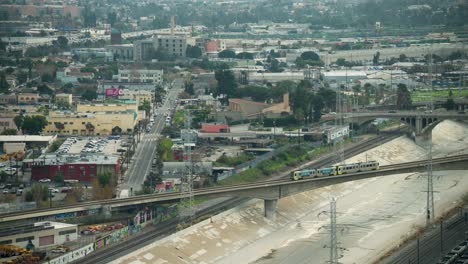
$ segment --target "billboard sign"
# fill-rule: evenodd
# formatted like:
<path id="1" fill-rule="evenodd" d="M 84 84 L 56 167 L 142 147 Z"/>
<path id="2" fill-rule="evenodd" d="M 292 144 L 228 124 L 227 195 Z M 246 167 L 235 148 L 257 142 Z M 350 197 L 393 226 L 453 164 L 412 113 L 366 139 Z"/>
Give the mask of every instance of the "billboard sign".
<path id="1" fill-rule="evenodd" d="M 109 88 L 105 90 L 105 93 L 106 97 L 120 97 L 118 96 L 123 95 L 123 89 L 119 88 Z"/>

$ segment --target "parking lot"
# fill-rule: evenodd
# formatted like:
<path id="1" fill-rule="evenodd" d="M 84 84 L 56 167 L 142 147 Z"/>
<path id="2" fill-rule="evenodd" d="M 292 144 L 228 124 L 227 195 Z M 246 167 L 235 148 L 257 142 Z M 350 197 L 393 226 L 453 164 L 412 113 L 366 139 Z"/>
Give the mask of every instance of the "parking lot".
<path id="1" fill-rule="evenodd" d="M 62 154 L 69 154 L 92 153 L 101 153 L 109 155 L 120 155 L 119 148 L 120 151 L 125 150 L 128 144 L 125 139 L 118 136 L 110 136 L 108 137 L 78 137 L 80 138 L 73 137 L 67 138 L 64 142 L 56 152 Z"/>

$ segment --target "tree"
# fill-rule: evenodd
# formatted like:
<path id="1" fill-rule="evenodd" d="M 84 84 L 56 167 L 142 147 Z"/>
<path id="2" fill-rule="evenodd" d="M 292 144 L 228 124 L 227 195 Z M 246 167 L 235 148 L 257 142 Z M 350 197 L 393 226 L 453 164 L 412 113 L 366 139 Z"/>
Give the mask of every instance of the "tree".
<path id="1" fill-rule="evenodd" d="M 59 134 L 61 134 L 61 132 L 65 127 L 65 125 L 63 123 L 59 122 L 55 122 L 54 124 L 56 128 L 57 129 L 59 130 Z"/>
<path id="2" fill-rule="evenodd" d="M 51 74 L 45 73 L 41 75 L 41 78 L 42 82 L 52 82 L 54 81 L 54 77 Z"/>
<path id="3" fill-rule="evenodd" d="M 13 120 L 15 124 L 18 129 L 23 131 L 24 120 L 24 116 L 21 114 L 17 116 L 15 116 Z"/>
<path id="4" fill-rule="evenodd" d="M 399 62 L 403 62 L 407 61 L 408 58 L 407 57 L 405 54 L 400 54 L 399 57 Z"/>
<path id="5" fill-rule="evenodd" d="M 156 149 L 158 157 L 159 157 L 163 160 L 161 161 L 167 161 L 172 159 L 171 154 L 172 154 L 171 150 L 172 146 L 172 140 L 167 138 L 164 138 L 160 140 L 159 141 Z"/>
<path id="6" fill-rule="evenodd" d="M 252 60 L 254 58 L 252 53 L 244 52 L 242 52 L 238 54 L 237 53 L 236 58 L 241 59 L 245 59 Z"/>
<path id="7" fill-rule="evenodd" d="M 307 65 L 312 66 L 323 66 L 324 63 L 320 60 L 320 58 L 318 54 L 312 51 L 305 51 L 307 52 L 303 52 L 296 60 L 296 66 L 300 68 L 303 68 L 307 66 Z"/>
<path id="8" fill-rule="evenodd" d="M 34 135 L 39 135 L 48 123 L 45 117 L 41 115 L 33 115 L 31 116 L 25 116 L 24 119 L 22 126 L 22 130 L 25 134 Z"/>
<path id="9" fill-rule="evenodd" d="M 149 115 L 150 114 L 151 106 L 149 101 L 145 100 L 144 100 L 141 105 L 138 106 L 139 111 L 140 110 L 144 110 L 146 113 L 146 115 Z"/>
<path id="10" fill-rule="evenodd" d="M 5 74 L 2 73 L 0 77 L 0 93 L 7 94 L 11 93 L 10 92 L 9 89 L 10 85 L 9 84 L 6 80 L 6 78 Z"/>
<path id="11" fill-rule="evenodd" d="M 108 22 L 111 26 L 113 26 L 117 20 L 117 14 L 115 12 L 111 12 L 107 14 L 107 18 Z"/>
<path id="12" fill-rule="evenodd" d="M 444 109 L 445 108 L 448 110 L 453 110 L 457 107 L 456 106 L 454 99 L 450 98 L 449 97 L 444 105 Z"/>
<path id="13" fill-rule="evenodd" d="M 58 36 L 56 41 L 53 42 L 54 45 L 59 47 L 60 48 L 64 49 L 68 48 L 68 39 L 66 37 L 62 36 Z"/>
<path id="14" fill-rule="evenodd" d="M 216 93 L 216 95 L 220 95 L 223 94 L 227 96 L 227 97 L 231 97 L 234 94 L 237 87 L 237 83 L 233 72 L 229 70 L 219 70 L 215 71 L 215 77 L 218 82 Z"/>
<path id="15" fill-rule="evenodd" d="M 97 94 L 96 90 L 87 90 L 80 96 L 84 99 L 88 101 L 91 101 L 97 98 Z"/>
<path id="16" fill-rule="evenodd" d="M 189 83 L 185 83 L 184 91 L 189 94 L 192 95 L 194 95 L 195 91 L 194 93 L 194 86 L 193 82 L 187 82 Z"/>
<path id="17" fill-rule="evenodd" d="M 409 110 L 412 108 L 412 104 L 411 95 L 407 88 L 405 84 L 400 84 L 402 83 L 398 84 L 397 93 L 397 109 L 402 110 Z"/>
<path id="18" fill-rule="evenodd" d="M 40 184 L 35 184 L 31 187 L 31 191 L 32 195 L 34 201 L 38 207 L 42 204 L 40 203 L 47 201 L 47 200 L 49 197 L 49 191 L 47 187 Z"/>
<path id="19" fill-rule="evenodd" d="M 45 84 L 44 84 L 37 86 L 37 90 L 41 95 L 43 94 L 47 94 L 51 95 L 55 92 Z"/>
<path id="20" fill-rule="evenodd" d="M 219 51 L 218 57 L 221 58 L 235 58 L 236 56 L 236 55 L 235 51 L 227 49 L 225 50 L 224 50 L 220 52 Z"/>
<path id="21" fill-rule="evenodd" d="M 202 51 L 199 47 L 195 46 L 187 45 L 186 54 L 187 57 L 192 58 L 200 58 L 202 55 Z"/>
<path id="22" fill-rule="evenodd" d="M 373 57 L 373 65 L 378 65 L 379 63 L 380 56 L 380 52 L 376 52 L 376 53 Z"/>
<path id="23" fill-rule="evenodd" d="M 17 79 L 19 83 L 20 84 L 21 84 L 26 82 L 28 78 L 28 74 L 26 72 L 22 71 L 20 71 L 17 75 Z"/>
<path id="24" fill-rule="evenodd" d="M 95 134 L 94 133 L 94 130 L 95 128 L 93 124 L 89 122 L 85 124 L 85 127 L 87 131 L 88 136 L 91 135 Z"/>
<path id="25" fill-rule="evenodd" d="M 1 133 L 1 135 L 17 135 L 17 130 L 15 129 L 7 129 L 5 128 Z"/>
<path id="26" fill-rule="evenodd" d="M 447 57 L 449 61 L 452 61 L 457 60 L 462 58 L 464 54 L 460 51 L 454 51 L 447 56 L 449 57 Z"/>
<path id="27" fill-rule="evenodd" d="M 307 51 L 305 52 L 304 52 L 300 55 L 300 59 L 305 60 L 316 61 L 320 61 L 320 58 L 318 54 L 312 51 Z"/>

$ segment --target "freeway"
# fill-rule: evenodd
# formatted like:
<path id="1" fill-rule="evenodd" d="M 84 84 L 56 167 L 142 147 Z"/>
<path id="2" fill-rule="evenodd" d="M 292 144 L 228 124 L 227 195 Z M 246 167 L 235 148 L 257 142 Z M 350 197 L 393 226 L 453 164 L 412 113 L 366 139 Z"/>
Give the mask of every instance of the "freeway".
<path id="1" fill-rule="evenodd" d="M 132 159 L 132 162 L 126 174 L 127 176 L 124 183 L 121 186 L 121 190 L 135 191 L 140 190 L 145 178 L 151 167 L 151 163 L 156 147 L 159 134 L 165 126 L 164 113 L 169 109 L 175 106 L 176 99 L 182 86 L 182 81 L 178 79 L 174 83 L 173 88 L 168 90 L 168 93 L 162 107 L 156 109 L 157 115 L 154 126 L 149 133 L 145 133 Z"/>
<path id="2" fill-rule="evenodd" d="M 353 173 L 344 175 L 323 177 L 293 181 L 286 179 L 273 180 L 233 185 L 198 189 L 193 192 L 194 196 L 215 197 L 234 196 L 256 198 L 264 198 L 258 195 L 264 194 L 274 196 L 277 190 L 280 189 L 280 196 L 275 198 L 281 198 L 298 192 L 344 182 L 380 176 L 390 175 L 415 171 L 425 171 L 428 163 L 425 159 L 418 161 L 383 166 L 377 171 L 373 171 Z M 111 210 L 112 208 L 133 206 L 161 202 L 169 202 L 178 201 L 182 198 L 187 197 L 189 193 L 165 193 L 161 194 L 153 194 L 136 196 L 127 198 L 96 201 L 82 203 L 78 205 L 57 207 L 53 208 L 28 210 L 5 214 L 0 214 L 0 222 L 5 222 L 21 220 L 39 217 L 43 217 L 66 213 L 97 209 Z M 444 169 L 458 169 L 454 164 L 467 164 L 468 154 L 434 159 L 432 162 L 434 171 L 440 166 L 445 166 Z M 304 188 L 304 186 L 313 186 L 309 188 Z"/>

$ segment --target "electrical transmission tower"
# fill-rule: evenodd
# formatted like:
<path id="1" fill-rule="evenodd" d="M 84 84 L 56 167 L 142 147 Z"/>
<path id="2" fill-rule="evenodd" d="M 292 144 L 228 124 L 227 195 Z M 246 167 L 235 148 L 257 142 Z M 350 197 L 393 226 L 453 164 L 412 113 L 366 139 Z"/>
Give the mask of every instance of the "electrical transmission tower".
<path id="1" fill-rule="evenodd" d="M 340 84 L 336 93 L 336 107 L 335 124 L 335 128 L 337 131 L 341 131 L 344 122 L 343 117 L 343 100 L 341 92 L 342 87 Z M 336 155 L 335 154 L 336 159 L 336 163 L 344 164 L 344 149 L 343 138 L 339 138 L 339 136 L 335 134 L 335 138 L 333 144 L 333 151 Z"/>
<path id="2" fill-rule="evenodd" d="M 338 257 L 339 259 L 338 252 L 337 229 L 336 218 L 336 199 L 335 197 L 331 197 L 330 204 L 330 258 L 329 263 L 334 264 L 338 264 Z"/>
<path id="3" fill-rule="evenodd" d="M 184 145 L 184 162 L 187 166 L 187 173 L 185 173 L 181 179 L 181 192 L 185 194 L 181 200 L 181 204 L 182 206 L 180 216 L 180 223 L 182 226 L 191 225 L 193 221 L 193 219 L 195 212 L 193 205 L 194 200 L 193 185 L 193 171 L 192 148 L 194 144 L 191 140 L 190 136 L 191 120 L 191 116 L 189 110 L 185 114 L 185 127 L 188 132 L 185 135 L 183 139 Z"/>
<path id="4" fill-rule="evenodd" d="M 434 222 L 434 193 L 433 184 L 432 151 L 432 131 L 429 131 L 428 145 L 427 152 L 428 156 L 427 175 L 427 195 L 426 218 L 426 224 L 428 225 Z M 432 60 L 433 60 L 432 49 L 432 44 L 431 46 L 429 56 L 429 67 L 428 69 L 430 85 L 431 85 L 431 92 L 429 110 L 434 110 L 433 93 L 433 77 L 432 73 L 433 69 Z"/>

